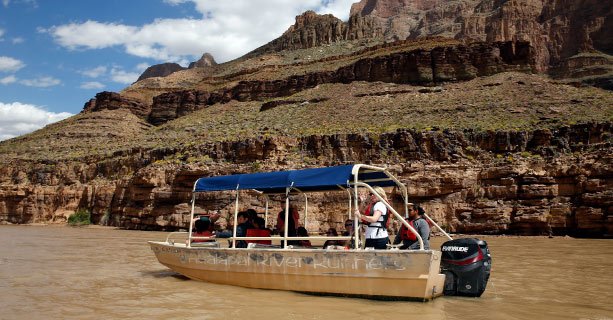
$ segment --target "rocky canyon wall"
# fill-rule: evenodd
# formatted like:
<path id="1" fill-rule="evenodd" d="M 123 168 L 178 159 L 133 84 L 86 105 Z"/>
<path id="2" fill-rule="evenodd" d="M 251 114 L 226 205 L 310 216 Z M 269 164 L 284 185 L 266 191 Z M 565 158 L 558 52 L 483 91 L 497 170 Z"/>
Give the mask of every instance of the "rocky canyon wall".
<path id="1" fill-rule="evenodd" d="M 417 39 L 437 36 L 472 41 L 516 41 L 529 42 L 533 45 L 535 53 L 535 67 L 540 71 L 546 71 L 578 53 L 596 51 L 611 55 L 613 51 L 611 39 L 607 32 L 613 24 L 613 8 L 609 1 L 583 0 L 456 0 L 452 1 L 394 0 L 363 0 L 352 5 L 349 21 L 344 22 L 330 15 L 318 15 L 313 12 L 308 12 L 296 17 L 296 22 L 280 37 L 253 52 L 254 54 L 292 49 L 301 49 L 330 44 L 338 41 L 368 39 L 388 42 L 409 39 Z"/>
<path id="2" fill-rule="evenodd" d="M 414 131 L 405 130 L 379 135 L 345 134 L 299 138 L 273 137 L 210 144 L 197 147 L 211 161 L 204 163 L 185 163 L 160 165 L 158 160 L 185 151 L 176 149 L 148 151 L 136 148 L 108 159 L 99 159 L 90 163 L 38 163 L 14 162 L 0 168 L 0 223 L 63 223 L 78 207 L 92 211 L 94 222 L 133 229 L 154 230 L 176 230 L 187 226 L 191 188 L 198 177 L 236 173 L 300 168 L 307 164 L 312 167 L 351 163 L 385 163 L 409 188 L 409 200 L 421 203 L 434 218 L 451 232 L 532 235 L 549 233 L 597 237 L 613 235 L 613 156 L 611 152 L 611 123 L 593 123 L 531 132 Z M 342 193 L 310 197 L 309 219 L 316 219 L 324 224 L 307 223 L 310 231 L 323 231 L 329 226 L 339 227 L 346 216 L 346 195 Z M 226 215 L 233 210 L 234 195 L 229 193 L 199 195 L 197 212 L 216 210 Z M 262 209 L 263 199 L 246 193 L 240 206 Z M 280 210 L 278 201 L 273 210 Z"/>
<path id="3" fill-rule="evenodd" d="M 286 96 L 326 83 L 350 83 L 354 81 L 363 81 L 374 82 L 378 81 L 403 84 L 427 85 L 451 81 L 464 81 L 508 71 L 516 71 L 529 72 L 533 71 L 534 55 L 530 42 L 496 42 L 494 43 L 475 43 L 470 45 L 442 46 L 427 50 L 421 49 L 362 59 L 333 71 L 314 72 L 292 76 L 282 79 L 241 81 L 233 87 L 212 92 L 193 90 L 179 90 L 161 94 L 153 98 L 153 103 L 149 105 L 135 100 L 122 97 L 119 93 L 107 92 L 98 93 L 95 98 L 85 104 L 83 112 L 92 112 L 109 109 L 125 108 L 156 126 L 216 103 L 223 103 L 233 100 L 243 101 L 262 100 Z"/>

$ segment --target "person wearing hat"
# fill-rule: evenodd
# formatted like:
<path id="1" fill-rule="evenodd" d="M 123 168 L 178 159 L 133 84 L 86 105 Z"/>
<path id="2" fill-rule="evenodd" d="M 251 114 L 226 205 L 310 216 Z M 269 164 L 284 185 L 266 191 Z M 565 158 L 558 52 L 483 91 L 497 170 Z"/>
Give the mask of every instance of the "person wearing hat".
<path id="1" fill-rule="evenodd" d="M 387 219 L 389 218 L 388 210 L 385 204 L 373 193 L 369 194 L 371 205 L 371 215 L 361 214 L 356 208 L 355 214 L 358 219 L 362 219 L 368 223 L 365 234 L 365 247 L 371 247 L 375 249 L 386 249 L 389 241 L 389 237 L 386 226 Z M 377 186 L 372 189 L 382 198 L 387 201 L 386 192 L 380 187 Z"/>

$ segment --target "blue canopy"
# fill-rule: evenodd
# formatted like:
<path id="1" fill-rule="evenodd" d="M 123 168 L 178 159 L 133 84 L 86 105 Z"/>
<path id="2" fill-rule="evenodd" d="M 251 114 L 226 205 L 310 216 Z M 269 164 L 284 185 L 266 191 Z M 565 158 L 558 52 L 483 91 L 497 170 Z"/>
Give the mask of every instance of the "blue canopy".
<path id="1" fill-rule="evenodd" d="M 355 165 L 344 165 L 339 166 L 309 169 L 247 174 L 242 174 L 202 178 L 198 179 L 194 187 L 194 192 L 236 190 L 246 190 L 251 189 L 261 191 L 267 193 L 284 193 L 287 187 L 293 187 L 305 192 L 310 191 L 319 191 L 338 190 L 339 186 L 347 188 L 354 179 L 352 172 Z M 372 186 L 394 186 L 397 184 L 383 171 L 375 171 L 363 169 L 358 172 L 358 180 L 369 184 Z"/>

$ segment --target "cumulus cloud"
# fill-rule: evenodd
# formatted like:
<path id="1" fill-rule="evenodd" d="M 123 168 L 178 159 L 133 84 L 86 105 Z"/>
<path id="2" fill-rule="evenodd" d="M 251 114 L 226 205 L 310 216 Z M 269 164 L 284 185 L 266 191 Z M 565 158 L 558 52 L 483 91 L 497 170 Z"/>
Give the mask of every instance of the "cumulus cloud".
<path id="1" fill-rule="evenodd" d="M 105 66 L 98 66 L 93 68 L 79 71 L 79 73 L 91 78 L 97 78 L 103 75 L 107 72 L 107 67 Z"/>
<path id="2" fill-rule="evenodd" d="M 22 61 L 6 56 L 0 56 L 0 72 L 15 72 L 24 67 L 25 65 Z"/>
<path id="3" fill-rule="evenodd" d="M 146 63 L 142 62 L 144 63 L 139 63 L 136 67 L 135 69 L 140 72 L 142 73 L 143 72 L 150 66 L 148 63 Z"/>
<path id="4" fill-rule="evenodd" d="M 40 32 L 50 32 L 54 37 L 56 42 L 65 47 L 72 49 L 77 49 L 81 48 L 88 49 L 99 49 L 131 42 L 132 34 L 138 29 L 135 27 L 122 25 L 114 23 L 103 23 L 89 20 L 83 23 L 72 23 L 65 25 L 52 27 L 49 29 L 39 29 Z"/>
<path id="5" fill-rule="evenodd" d="M 11 75 L 0 79 L 0 84 L 5 85 L 11 84 L 17 82 L 17 78 L 13 75 Z"/>
<path id="6" fill-rule="evenodd" d="M 353 3 L 360 2 L 357 0 L 338 0 L 334 1 L 328 1 L 317 13 L 324 14 L 331 14 L 340 19 L 344 21 L 348 21 L 351 6 Z"/>
<path id="7" fill-rule="evenodd" d="M 85 82 L 80 85 L 80 88 L 83 89 L 102 89 L 106 86 L 105 85 L 99 82 L 93 81 L 95 82 Z"/>
<path id="8" fill-rule="evenodd" d="M 20 44 L 26 41 L 25 40 L 25 39 L 21 37 L 16 37 L 11 40 L 11 42 L 14 44 Z"/>
<path id="9" fill-rule="evenodd" d="M 20 3 L 21 3 L 32 6 L 34 8 L 38 8 L 38 4 L 36 0 L 19 0 L 14 2 L 15 4 Z M 8 7 L 11 2 L 11 0 L 2 0 L 2 3 L 4 7 Z"/>
<path id="10" fill-rule="evenodd" d="M 47 87 L 55 86 L 61 84 L 61 80 L 54 78 L 50 76 L 42 76 L 44 77 L 40 77 L 32 79 L 27 79 L 19 80 L 19 83 L 25 85 L 25 86 L 38 87 L 44 88 Z"/>
<path id="11" fill-rule="evenodd" d="M 126 84 L 131 84 L 135 82 L 141 74 L 137 72 L 130 72 L 123 70 L 119 68 L 112 68 L 110 72 L 110 74 L 112 81 L 119 83 Z"/>
<path id="12" fill-rule="evenodd" d="M 10 103 L 4 103 L 0 102 L 0 140 L 5 140 L 34 131 L 41 128 L 46 125 L 62 120 L 73 115 L 73 114 L 65 112 L 59 113 L 49 112 L 38 106 L 16 102 Z"/>
<path id="13" fill-rule="evenodd" d="M 223 62 L 240 56 L 278 37 L 294 23 L 294 17 L 307 10 L 314 10 L 319 13 L 332 13 L 346 21 L 351 3 L 358 1 L 344 0 L 237 0 L 229 1 L 207 0 L 165 0 L 170 6 L 190 2 L 201 15 L 201 19 L 159 19 L 142 26 L 133 26 L 110 22 L 87 21 L 82 23 L 72 23 L 39 30 L 50 34 L 58 44 L 70 49 L 86 50 L 122 46 L 127 53 L 138 57 L 154 59 L 158 61 L 178 62 L 198 58 L 205 52 L 211 52 L 217 61 Z"/>

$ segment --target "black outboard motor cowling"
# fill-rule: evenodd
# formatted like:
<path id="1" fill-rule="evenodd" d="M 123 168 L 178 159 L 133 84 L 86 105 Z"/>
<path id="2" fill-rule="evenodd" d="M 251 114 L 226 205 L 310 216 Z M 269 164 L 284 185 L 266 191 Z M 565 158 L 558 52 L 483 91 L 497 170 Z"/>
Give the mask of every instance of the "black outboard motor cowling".
<path id="1" fill-rule="evenodd" d="M 442 253 L 441 272 L 446 275 L 444 291 L 444 295 L 454 295 L 463 296 L 480 297 L 484 291 L 490 276 L 491 266 L 491 256 L 486 242 L 475 238 L 465 238 L 448 241 L 442 244 L 441 249 Z"/>

